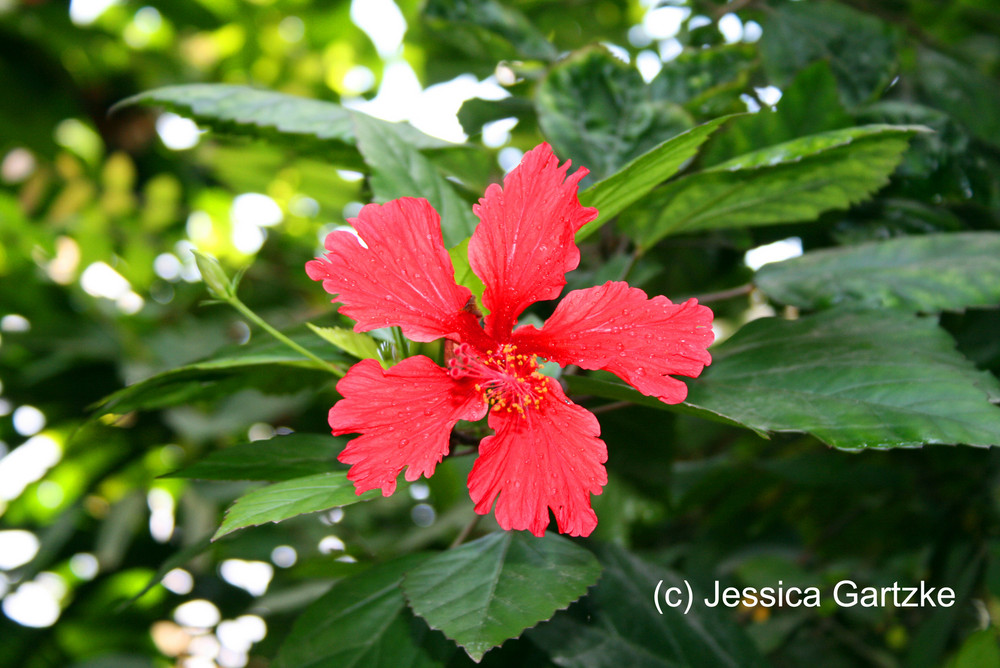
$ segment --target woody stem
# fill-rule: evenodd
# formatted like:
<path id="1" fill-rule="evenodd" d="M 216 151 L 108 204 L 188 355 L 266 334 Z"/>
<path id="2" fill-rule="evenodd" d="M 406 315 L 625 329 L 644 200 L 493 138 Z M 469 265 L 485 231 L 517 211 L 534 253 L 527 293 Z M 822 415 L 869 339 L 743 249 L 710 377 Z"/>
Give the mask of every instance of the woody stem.
<path id="1" fill-rule="evenodd" d="M 475 528 L 483 515 L 475 514 L 473 518 L 462 530 L 448 548 L 451 549 L 455 548 L 461 545 L 465 541 Z"/>

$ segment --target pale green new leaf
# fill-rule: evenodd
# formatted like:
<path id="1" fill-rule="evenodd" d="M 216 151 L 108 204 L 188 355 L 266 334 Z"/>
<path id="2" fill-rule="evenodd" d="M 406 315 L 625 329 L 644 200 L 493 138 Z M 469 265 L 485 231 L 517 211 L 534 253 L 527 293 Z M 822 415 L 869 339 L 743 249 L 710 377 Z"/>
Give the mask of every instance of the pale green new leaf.
<path id="1" fill-rule="evenodd" d="M 359 359 L 377 359 L 385 369 L 389 365 L 381 359 L 378 352 L 378 344 L 372 337 L 366 334 L 356 332 L 351 329 L 339 327 L 320 327 L 307 323 L 308 327 L 321 338 L 347 353 Z"/>

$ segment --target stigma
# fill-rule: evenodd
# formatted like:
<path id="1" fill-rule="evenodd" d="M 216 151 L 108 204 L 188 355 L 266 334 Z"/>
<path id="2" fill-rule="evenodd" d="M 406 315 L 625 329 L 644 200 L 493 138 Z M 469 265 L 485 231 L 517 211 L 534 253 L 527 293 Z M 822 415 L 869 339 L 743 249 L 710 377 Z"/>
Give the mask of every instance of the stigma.
<path id="1" fill-rule="evenodd" d="M 540 372 L 540 365 L 536 356 L 517 352 L 517 347 L 512 344 L 503 344 L 497 349 L 480 352 L 465 342 L 454 348 L 451 359 L 447 362 L 449 374 L 455 379 L 466 378 L 472 381 L 475 391 L 496 410 L 520 414 L 525 419 L 527 410 L 538 409 L 549 391 L 549 379 Z"/>

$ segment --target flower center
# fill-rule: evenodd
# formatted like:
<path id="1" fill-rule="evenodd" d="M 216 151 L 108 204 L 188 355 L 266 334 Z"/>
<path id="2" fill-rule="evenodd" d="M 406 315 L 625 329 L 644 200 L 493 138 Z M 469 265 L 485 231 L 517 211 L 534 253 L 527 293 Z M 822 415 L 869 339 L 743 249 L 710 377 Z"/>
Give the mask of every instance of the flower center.
<path id="1" fill-rule="evenodd" d="M 468 378 L 474 381 L 475 390 L 496 409 L 519 413 L 524 418 L 526 408 L 538 408 L 548 391 L 548 378 L 539 371 L 540 366 L 535 356 L 517 353 L 516 345 L 504 344 L 497 350 L 489 350 L 483 355 L 467 344 L 463 343 L 456 346 L 448 363 L 449 373 L 453 378 Z"/>

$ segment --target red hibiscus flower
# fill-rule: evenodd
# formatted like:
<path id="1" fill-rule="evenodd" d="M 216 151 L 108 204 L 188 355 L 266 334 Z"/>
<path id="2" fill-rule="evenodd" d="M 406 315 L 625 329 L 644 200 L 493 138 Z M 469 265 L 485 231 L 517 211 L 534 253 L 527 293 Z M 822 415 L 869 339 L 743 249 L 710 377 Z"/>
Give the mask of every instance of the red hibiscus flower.
<path id="1" fill-rule="evenodd" d="M 569 162 L 561 166 L 546 143 L 526 153 L 520 165 L 505 176 L 503 188 L 493 183 L 473 210 L 481 220 L 469 243 L 469 265 L 484 284 L 483 305 L 489 312 L 482 322 L 470 307 L 471 291 L 455 284 L 453 266 L 444 246 L 438 214 L 425 199 L 407 198 L 365 206 L 351 222 L 361 240 L 347 231 L 332 232 L 325 241 L 326 254 L 305 264 L 307 273 L 342 303 L 340 312 L 356 320 L 356 332 L 397 325 L 413 341 L 450 340 L 446 369 L 424 356 L 410 357 L 387 369 L 371 358 L 354 365 L 336 387 L 343 398 L 329 411 L 333 435 L 360 433 L 340 455 L 359 494 L 376 487 L 389 496 L 403 467 L 408 481 L 431 475 L 450 447 L 450 432 L 458 420 L 478 421 L 489 411 L 488 425 L 495 433 L 483 439 L 467 484 L 479 515 L 494 507 L 499 526 L 543 535 L 552 509 L 561 533 L 588 536 L 598 523 L 589 500 L 605 486 L 607 453 L 595 415 L 570 401 L 556 381 L 541 374 L 539 358 L 612 372 L 643 393 L 670 404 L 684 401 L 687 386 L 667 374 L 696 377 L 711 360 L 706 348 L 713 341 L 711 310 L 692 299 L 680 305 L 620 282 L 568 292 L 542 327 L 514 328 L 521 313 L 534 302 L 558 297 L 566 283 L 564 275 L 580 263 L 573 235 L 598 212 L 579 203 L 576 184 L 589 172 L 582 168 L 567 177 Z"/>

